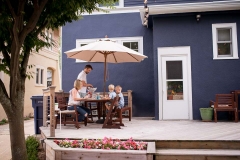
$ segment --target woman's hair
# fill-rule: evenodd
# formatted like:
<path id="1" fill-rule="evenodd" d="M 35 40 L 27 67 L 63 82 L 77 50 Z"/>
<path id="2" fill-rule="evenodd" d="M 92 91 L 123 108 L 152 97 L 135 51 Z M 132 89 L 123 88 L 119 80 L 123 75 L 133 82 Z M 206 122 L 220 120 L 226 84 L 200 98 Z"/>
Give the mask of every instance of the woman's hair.
<path id="1" fill-rule="evenodd" d="M 107 87 L 110 89 L 114 90 L 114 86 L 115 85 L 111 84 Z"/>
<path id="2" fill-rule="evenodd" d="M 82 89 L 81 88 L 82 81 L 77 79 L 77 80 L 74 81 L 74 88 L 78 90 Z"/>

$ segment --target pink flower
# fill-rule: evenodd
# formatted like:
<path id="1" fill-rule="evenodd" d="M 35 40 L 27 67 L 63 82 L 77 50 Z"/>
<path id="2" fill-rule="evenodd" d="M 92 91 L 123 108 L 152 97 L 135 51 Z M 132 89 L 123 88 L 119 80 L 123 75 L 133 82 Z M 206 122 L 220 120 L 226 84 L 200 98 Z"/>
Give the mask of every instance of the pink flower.
<path id="1" fill-rule="evenodd" d="M 137 142 L 132 139 L 132 137 L 126 141 L 122 141 L 118 139 L 115 139 L 115 140 L 110 137 L 111 138 L 104 137 L 104 139 L 98 139 L 96 140 L 92 139 L 74 140 L 70 140 L 66 138 L 65 140 L 54 140 L 55 143 L 61 147 L 64 147 L 69 148 L 67 147 L 77 148 L 96 149 L 105 149 L 109 150 L 109 149 L 128 150 L 146 150 L 147 148 L 147 142 L 137 141 Z"/>

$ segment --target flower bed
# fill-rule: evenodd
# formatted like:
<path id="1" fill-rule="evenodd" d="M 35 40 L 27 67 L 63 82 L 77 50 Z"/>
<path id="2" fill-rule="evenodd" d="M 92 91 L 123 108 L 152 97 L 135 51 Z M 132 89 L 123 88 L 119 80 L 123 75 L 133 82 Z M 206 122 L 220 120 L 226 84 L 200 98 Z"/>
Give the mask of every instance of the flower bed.
<path id="1" fill-rule="evenodd" d="M 111 150 L 109 149 L 126 150 L 146 150 L 147 148 L 147 142 L 137 141 L 135 141 L 131 138 L 126 141 L 122 141 L 118 139 L 115 139 L 104 137 L 104 139 L 91 140 L 87 139 L 79 140 L 71 140 L 67 139 L 63 140 L 54 140 L 55 143 L 61 147 L 69 148 L 77 148 L 96 149 L 104 149 Z"/>
<path id="2" fill-rule="evenodd" d="M 58 159 L 56 160 L 67 159 L 75 160 L 84 159 L 93 159 L 104 160 L 109 159 L 107 160 L 114 159 L 122 160 L 129 159 L 134 159 L 149 160 L 153 159 L 153 155 L 155 152 L 155 142 L 150 142 L 134 141 L 131 137 L 129 140 L 123 141 L 123 140 L 107 138 L 105 137 L 104 139 L 92 140 L 87 139 L 79 140 L 71 140 L 67 139 L 63 140 L 45 140 L 46 146 L 46 160 L 53 160 Z"/>

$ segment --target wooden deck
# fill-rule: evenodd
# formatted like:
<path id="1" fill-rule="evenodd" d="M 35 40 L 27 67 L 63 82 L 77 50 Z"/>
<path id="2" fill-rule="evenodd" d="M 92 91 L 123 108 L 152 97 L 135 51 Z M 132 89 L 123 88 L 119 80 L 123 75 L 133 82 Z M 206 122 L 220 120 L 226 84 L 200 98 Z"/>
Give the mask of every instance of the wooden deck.
<path id="1" fill-rule="evenodd" d="M 125 127 L 122 127 L 122 129 L 102 129 L 102 125 L 94 123 L 90 123 L 85 127 L 82 123 L 80 129 L 76 129 L 73 125 L 62 126 L 61 131 L 59 128 L 59 124 L 55 132 L 55 138 L 65 138 L 78 139 L 85 138 L 96 139 L 100 138 L 109 137 L 123 139 L 127 139 L 131 137 L 136 140 L 155 140 L 153 141 L 162 140 L 240 140 L 240 123 L 228 122 L 217 122 L 219 123 L 212 122 L 190 121 L 161 121 L 151 120 L 151 118 L 133 118 L 130 123 L 126 118 L 124 121 Z M 46 138 L 54 138 L 50 136 L 50 131 L 49 127 L 41 127 L 42 135 Z"/>

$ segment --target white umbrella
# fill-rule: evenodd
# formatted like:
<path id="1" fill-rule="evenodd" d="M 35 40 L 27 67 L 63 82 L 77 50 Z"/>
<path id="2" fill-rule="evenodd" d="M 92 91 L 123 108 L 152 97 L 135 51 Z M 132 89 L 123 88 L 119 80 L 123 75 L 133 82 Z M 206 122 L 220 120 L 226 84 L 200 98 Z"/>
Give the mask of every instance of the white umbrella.
<path id="1" fill-rule="evenodd" d="M 115 63 L 136 62 L 141 62 L 144 58 L 148 58 L 146 56 L 126 47 L 120 44 L 114 42 L 106 38 L 105 39 L 94 42 L 86 45 L 82 47 L 77 48 L 64 52 L 66 53 L 68 58 L 70 58 L 82 60 L 89 62 L 104 62 L 104 96 L 105 94 L 106 72 L 106 63 Z"/>

